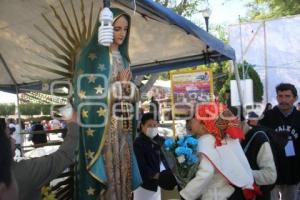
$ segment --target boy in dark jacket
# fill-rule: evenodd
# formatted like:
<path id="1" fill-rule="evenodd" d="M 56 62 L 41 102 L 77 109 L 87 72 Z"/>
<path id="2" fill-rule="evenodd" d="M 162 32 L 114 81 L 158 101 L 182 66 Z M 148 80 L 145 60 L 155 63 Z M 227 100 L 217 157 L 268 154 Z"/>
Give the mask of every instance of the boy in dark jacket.
<path id="1" fill-rule="evenodd" d="M 168 170 L 168 166 L 161 151 L 161 148 L 165 139 L 158 135 L 157 121 L 153 113 L 147 113 L 142 116 L 141 123 L 140 134 L 135 140 L 133 145 L 139 168 L 142 177 L 143 183 L 138 189 L 134 191 L 134 200 L 161 200 L 161 190 L 159 184 L 159 179 L 162 172 Z M 175 180 L 173 176 L 170 177 L 174 179 L 169 180 L 170 184 L 174 185 Z"/>

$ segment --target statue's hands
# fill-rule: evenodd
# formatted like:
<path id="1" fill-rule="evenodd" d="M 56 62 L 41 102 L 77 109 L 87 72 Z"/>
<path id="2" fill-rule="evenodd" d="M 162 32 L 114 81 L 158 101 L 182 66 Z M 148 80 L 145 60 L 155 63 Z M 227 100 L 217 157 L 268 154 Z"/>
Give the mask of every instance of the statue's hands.
<path id="1" fill-rule="evenodd" d="M 76 112 L 71 104 L 69 104 L 65 106 L 66 107 L 61 108 L 60 113 L 61 111 L 62 117 L 62 119 L 66 121 L 68 123 L 77 123 L 78 118 L 77 120 L 78 115 L 77 117 L 77 112 Z"/>
<path id="2" fill-rule="evenodd" d="M 73 107 L 69 102 L 68 104 L 63 107 L 60 108 L 59 111 L 62 116 L 62 119 L 68 122 L 77 122 L 77 114 Z"/>
<path id="3" fill-rule="evenodd" d="M 71 115 L 72 116 L 70 116 L 67 118 L 63 117 L 64 120 L 68 123 L 78 123 L 77 112 L 75 111 L 73 111 Z"/>
<path id="4" fill-rule="evenodd" d="M 121 81 L 130 81 L 132 77 L 132 74 L 129 68 L 125 69 L 124 69 L 120 72 L 119 79 Z"/>

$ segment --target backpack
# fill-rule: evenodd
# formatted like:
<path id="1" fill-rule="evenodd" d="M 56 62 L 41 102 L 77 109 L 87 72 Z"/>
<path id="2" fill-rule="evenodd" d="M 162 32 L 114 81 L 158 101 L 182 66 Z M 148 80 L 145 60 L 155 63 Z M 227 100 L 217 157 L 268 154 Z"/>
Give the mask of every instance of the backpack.
<path id="1" fill-rule="evenodd" d="M 279 164 L 280 158 L 282 157 L 282 153 L 288 141 L 288 137 L 290 133 L 286 131 L 276 132 L 273 130 L 268 128 L 262 127 L 260 127 L 260 128 L 256 130 L 245 146 L 244 149 L 245 155 L 248 150 L 253 140 L 254 140 L 256 136 L 260 134 L 264 136 L 270 144 L 273 156 L 277 174 L 277 178 L 278 180 Z M 260 186 L 263 193 L 271 191 L 275 186 L 277 182 L 277 179 L 274 184 Z"/>

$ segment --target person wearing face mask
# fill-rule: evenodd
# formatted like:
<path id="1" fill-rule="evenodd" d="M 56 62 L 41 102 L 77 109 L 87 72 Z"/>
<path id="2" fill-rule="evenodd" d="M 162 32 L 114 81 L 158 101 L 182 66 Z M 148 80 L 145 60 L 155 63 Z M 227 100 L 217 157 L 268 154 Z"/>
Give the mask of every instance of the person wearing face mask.
<path id="1" fill-rule="evenodd" d="M 141 186 L 134 191 L 134 200 L 161 200 L 161 187 L 159 186 L 161 181 L 161 177 L 165 176 L 168 172 L 169 168 L 162 154 L 161 149 L 164 142 L 164 138 L 158 135 L 157 121 L 153 113 L 146 113 L 141 117 L 140 134 L 135 140 L 133 145 L 139 168 L 142 178 L 143 182 Z M 168 186 L 171 190 L 176 185 L 176 181 L 172 174 L 168 174 Z"/>

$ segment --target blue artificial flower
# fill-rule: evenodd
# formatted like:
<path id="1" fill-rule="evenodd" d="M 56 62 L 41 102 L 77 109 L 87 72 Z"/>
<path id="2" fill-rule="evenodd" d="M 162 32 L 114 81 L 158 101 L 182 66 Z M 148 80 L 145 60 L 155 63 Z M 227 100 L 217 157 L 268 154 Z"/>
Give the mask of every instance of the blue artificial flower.
<path id="1" fill-rule="evenodd" d="M 187 136 L 186 143 L 192 147 L 194 149 L 196 149 L 198 144 L 198 140 L 193 137 L 189 136 L 188 138 Z"/>
<path id="2" fill-rule="evenodd" d="M 175 149 L 175 153 L 178 157 L 180 155 L 184 155 L 188 156 L 192 154 L 193 152 L 191 148 L 185 147 L 178 147 Z"/>
<path id="3" fill-rule="evenodd" d="M 191 155 L 187 157 L 187 164 L 190 165 L 197 163 L 199 160 L 198 156 L 194 154 L 191 154 Z"/>
<path id="4" fill-rule="evenodd" d="M 186 146 L 185 139 L 185 137 L 181 137 L 183 138 L 180 138 L 177 142 L 178 145 L 183 147 Z"/>
<path id="5" fill-rule="evenodd" d="M 167 138 L 164 142 L 164 147 L 167 151 L 168 150 L 174 145 L 174 142 L 172 138 Z"/>

